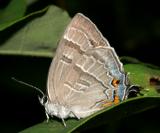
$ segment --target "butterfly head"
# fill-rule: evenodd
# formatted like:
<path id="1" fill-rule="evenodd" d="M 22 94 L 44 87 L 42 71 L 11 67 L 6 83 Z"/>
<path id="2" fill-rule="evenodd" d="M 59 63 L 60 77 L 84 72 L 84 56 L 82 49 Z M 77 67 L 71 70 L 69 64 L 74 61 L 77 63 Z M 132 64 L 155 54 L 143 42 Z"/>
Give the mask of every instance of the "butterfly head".
<path id="1" fill-rule="evenodd" d="M 128 85 L 127 91 L 125 97 L 125 99 L 135 97 L 139 96 L 138 95 L 142 96 L 145 94 L 141 93 L 141 91 L 143 88 L 141 86 L 137 85 L 130 85 L 129 87 Z"/>
<path id="2" fill-rule="evenodd" d="M 43 106 L 47 103 L 48 99 L 46 95 L 43 95 L 42 98 L 38 96 L 39 102 L 40 100 L 41 105 L 43 105 Z"/>

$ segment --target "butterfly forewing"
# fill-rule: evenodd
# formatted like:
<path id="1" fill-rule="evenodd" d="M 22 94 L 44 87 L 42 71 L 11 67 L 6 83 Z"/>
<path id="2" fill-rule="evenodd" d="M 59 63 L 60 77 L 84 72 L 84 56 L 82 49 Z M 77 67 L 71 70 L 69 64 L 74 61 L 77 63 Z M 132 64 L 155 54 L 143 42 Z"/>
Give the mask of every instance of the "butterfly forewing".
<path id="1" fill-rule="evenodd" d="M 113 101 L 113 96 L 114 88 L 111 84 L 114 78 L 120 79 L 123 72 L 123 68 L 113 48 L 109 45 L 108 41 L 104 38 L 95 25 L 87 18 L 81 14 L 77 14 L 72 20 L 59 43 L 54 59 L 51 64 L 48 77 L 48 93 L 49 101 L 65 106 L 69 106 L 73 111 L 75 107 L 78 108 L 80 107 L 82 112 L 85 111 L 92 111 L 92 106 L 94 111 L 99 107 L 93 106 L 97 103 L 104 100 L 107 101 Z M 108 93 L 103 93 L 106 91 Z"/>

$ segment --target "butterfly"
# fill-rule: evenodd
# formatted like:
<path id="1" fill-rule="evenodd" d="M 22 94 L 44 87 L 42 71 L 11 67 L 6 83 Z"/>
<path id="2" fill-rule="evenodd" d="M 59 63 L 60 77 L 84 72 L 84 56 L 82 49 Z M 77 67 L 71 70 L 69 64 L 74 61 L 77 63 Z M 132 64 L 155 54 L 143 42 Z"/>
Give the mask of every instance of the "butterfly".
<path id="1" fill-rule="evenodd" d="M 48 77 L 47 86 L 47 95 L 40 99 L 41 104 L 45 107 L 45 110 L 47 118 L 55 116 L 61 119 L 66 127 L 64 119 L 70 117 L 74 117 L 79 119 L 84 118 L 102 109 L 122 101 L 126 98 L 127 87 L 128 83 L 127 80 L 127 76 L 124 71 L 123 66 L 118 57 L 113 47 L 111 47 L 108 41 L 103 36 L 94 23 L 88 18 L 81 13 L 77 13 L 73 18 L 70 23 L 67 27 L 60 41 L 54 58 L 50 66 Z"/>

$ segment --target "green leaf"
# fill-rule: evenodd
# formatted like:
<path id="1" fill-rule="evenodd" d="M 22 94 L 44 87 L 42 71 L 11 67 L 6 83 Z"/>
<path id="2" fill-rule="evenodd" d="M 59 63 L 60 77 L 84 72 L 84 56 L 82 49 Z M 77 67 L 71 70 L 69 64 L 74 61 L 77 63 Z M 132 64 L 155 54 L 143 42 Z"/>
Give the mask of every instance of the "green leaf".
<path id="1" fill-rule="evenodd" d="M 116 121 L 120 120 L 122 118 L 138 113 L 142 112 L 155 107 L 159 106 L 160 102 L 160 97 L 139 97 L 131 99 L 125 101 L 120 104 L 107 108 L 94 114 L 89 117 L 82 119 L 78 120 L 74 119 L 70 119 L 66 120 L 67 127 L 64 127 L 62 122 L 60 121 L 54 120 L 50 120 L 48 123 L 45 121 L 42 123 L 36 125 L 27 129 L 22 131 L 22 133 L 41 133 L 45 132 L 50 133 L 56 132 L 57 133 L 69 133 L 78 130 L 83 131 L 81 130 L 85 130 L 86 126 L 88 130 L 89 129 L 93 127 L 97 127 L 101 125 L 108 125 L 116 123 Z"/>
<path id="2" fill-rule="evenodd" d="M 144 64 L 128 64 L 124 65 L 125 69 L 128 73 L 130 83 L 134 85 L 138 85 L 138 86 L 142 87 L 141 93 L 142 93 L 146 96 L 154 96 L 159 95 L 160 85 L 160 70 L 156 68 L 154 68 L 154 66 L 150 67 L 152 66 L 147 64 L 142 63 Z M 154 83 L 152 83 L 153 81 L 151 80 L 154 80 Z"/>
<path id="3" fill-rule="evenodd" d="M 19 19 L 22 18 L 25 12 L 26 8 L 26 1 L 24 0 L 11 0 L 9 4 L 5 9 L 1 10 L 0 15 L 0 31 L 1 31 L 13 24 Z"/>
<path id="4" fill-rule="evenodd" d="M 19 55 L 43 56 L 51 57 L 56 48 L 58 40 L 59 40 L 67 24 L 69 23 L 70 19 L 67 13 L 61 9 L 60 9 L 55 6 L 50 6 L 50 7 L 30 15 L 26 18 L 26 16 L 23 21 L 21 22 L 26 24 L 21 26 L 23 27 L 17 28 L 21 23 L 17 23 L 13 26 L 10 28 L 17 29 L 15 28 L 19 29 L 15 32 L 11 34 L 9 30 L 0 33 L 1 38 L 0 41 L 0 54 Z M 47 11 L 47 12 L 44 11 L 48 10 Z M 5 37 L 8 36 L 8 38 Z"/>

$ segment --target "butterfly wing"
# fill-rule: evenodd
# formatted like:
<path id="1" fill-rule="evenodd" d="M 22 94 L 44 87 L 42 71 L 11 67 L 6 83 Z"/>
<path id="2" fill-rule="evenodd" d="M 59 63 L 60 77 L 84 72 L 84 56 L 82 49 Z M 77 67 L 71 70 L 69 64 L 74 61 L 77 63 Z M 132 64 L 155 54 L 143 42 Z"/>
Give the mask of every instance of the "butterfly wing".
<path id="1" fill-rule="evenodd" d="M 87 18 L 81 14 L 77 14 L 72 20 L 59 43 L 58 50 L 57 48 L 56 54 L 52 62 L 49 70 L 48 81 L 48 96 L 50 101 L 54 103 L 56 102 L 62 105 L 66 105 L 72 108 L 76 107 L 77 108 L 83 106 L 84 110 L 88 110 L 92 107 L 98 102 L 104 100 L 113 101 L 113 94 L 114 88 L 112 85 L 112 80 L 115 78 L 120 78 L 123 72 L 123 68 L 121 63 L 118 58 L 113 48 L 109 45 L 108 41 L 104 38 L 95 25 Z"/>

